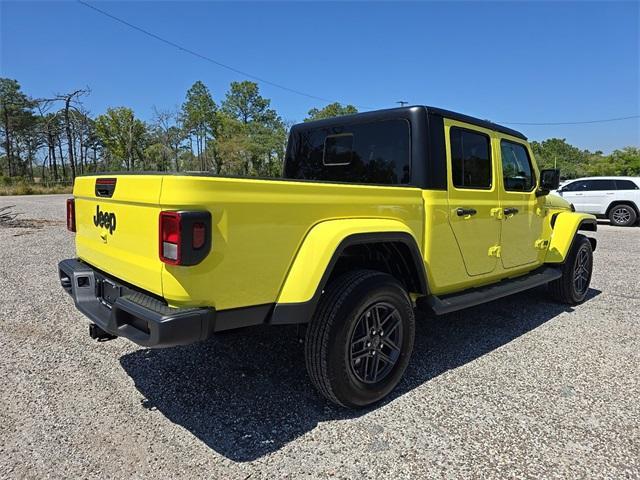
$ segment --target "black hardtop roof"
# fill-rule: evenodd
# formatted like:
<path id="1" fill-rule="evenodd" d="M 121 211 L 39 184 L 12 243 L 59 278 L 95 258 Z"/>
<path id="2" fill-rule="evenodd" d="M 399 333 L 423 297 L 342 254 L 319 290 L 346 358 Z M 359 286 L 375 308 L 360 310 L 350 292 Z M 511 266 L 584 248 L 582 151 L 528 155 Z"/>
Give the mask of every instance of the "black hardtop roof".
<path id="1" fill-rule="evenodd" d="M 293 129 L 321 128 L 343 123 L 345 124 L 364 121 L 375 121 L 400 116 L 409 116 L 419 109 L 426 109 L 429 113 L 478 126 L 526 140 L 526 136 L 520 132 L 504 126 L 485 120 L 440 108 L 428 106 L 416 105 L 371 111 L 324 119 L 301 123 L 294 126 Z"/>

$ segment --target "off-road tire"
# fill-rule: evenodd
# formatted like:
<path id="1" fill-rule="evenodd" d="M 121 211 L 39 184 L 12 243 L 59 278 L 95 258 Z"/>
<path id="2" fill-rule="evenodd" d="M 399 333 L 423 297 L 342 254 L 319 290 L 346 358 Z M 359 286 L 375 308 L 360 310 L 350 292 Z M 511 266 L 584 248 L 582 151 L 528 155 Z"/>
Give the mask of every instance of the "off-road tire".
<path id="1" fill-rule="evenodd" d="M 611 225 L 618 226 L 631 226 L 635 224 L 637 220 L 637 216 L 636 212 L 632 206 L 623 204 L 621 205 L 617 205 L 611 208 L 608 215 Z"/>
<path id="2" fill-rule="evenodd" d="M 570 305 L 576 305 L 584 301 L 588 291 L 593 269 L 593 255 L 591 243 L 585 235 L 576 234 L 570 251 L 566 261 L 561 265 L 562 277 L 549 283 L 549 289 L 553 298 L 559 302 Z M 582 278 L 582 282 L 577 277 L 578 273 Z M 586 261 L 586 264 L 580 263 Z"/>
<path id="3" fill-rule="evenodd" d="M 415 333 L 415 322 L 412 304 L 407 292 L 395 278 L 382 272 L 366 270 L 358 270 L 344 274 L 333 281 L 325 288 L 306 333 L 305 350 L 306 367 L 311 380 L 320 393 L 333 403 L 350 408 L 361 408 L 376 402 L 388 395 L 398 384 L 406 368 L 413 348 Z M 378 382 L 372 374 L 367 380 L 367 364 L 364 368 L 364 382 L 358 378 L 357 367 L 353 365 L 362 359 L 354 359 L 353 348 L 357 343 L 354 339 L 357 329 L 368 328 L 372 311 L 379 319 L 381 308 L 388 308 L 389 316 L 396 326 L 395 331 L 401 329 L 402 337 L 397 337 L 399 344 L 394 352 L 396 363 L 388 362 L 387 374 Z M 376 361 L 383 366 L 382 357 L 374 358 L 375 353 L 368 353 L 366 361 Z M 382 339 L 378 338 L 378 349 L 386 348 Z"/>

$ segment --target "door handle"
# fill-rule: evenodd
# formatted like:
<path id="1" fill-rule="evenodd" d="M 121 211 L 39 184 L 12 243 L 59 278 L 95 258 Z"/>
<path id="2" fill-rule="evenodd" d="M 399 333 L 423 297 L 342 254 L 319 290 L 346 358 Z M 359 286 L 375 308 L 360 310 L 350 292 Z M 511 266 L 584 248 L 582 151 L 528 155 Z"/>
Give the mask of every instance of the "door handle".
<path id="1" fill-rule="evenodd" d="M 504 208 L 503 212 L 505 216 L 518 214 L 517 213 L 520 211 L 516 208 L 511 207 L 505 208 Z"/>
<path id="2" fill-rule="evenodd" d="M 456 211 L 457 216 L 469 216 L 474 215 L 478 212 L 475 209 L 471 208 L 457 208 Z"/>

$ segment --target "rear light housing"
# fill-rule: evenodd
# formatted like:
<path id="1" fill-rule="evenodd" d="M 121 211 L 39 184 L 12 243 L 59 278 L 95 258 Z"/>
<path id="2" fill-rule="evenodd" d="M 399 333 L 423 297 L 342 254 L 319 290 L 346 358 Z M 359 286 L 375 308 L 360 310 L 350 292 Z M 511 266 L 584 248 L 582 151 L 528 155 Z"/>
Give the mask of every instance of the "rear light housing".
<path id="1" fill-rule="evenodd" d="M 66 217 L 67 229 L 72 232 L 76 232 L 75 208 L 75 198 L 69 198 L 66 202 Z"/>
<path id="2" fill-rule="evenodd" d="M 186 266 L 198 264 L 207 256 L 211 248 L 212 239 L 211 230 L 211 216 L 209 212 L 191 211 L 162 211 L 159 217 L 159 256 L 161 261 L 170 265 L 181 265 Z"/>
<path id="3" fill-rule="evenodd" d="M 117 178 L 106 178 L 102 177 L 96 179 L 95 186 L 95 195 L 98 197 L 111 198 L 115 190 Z"/>

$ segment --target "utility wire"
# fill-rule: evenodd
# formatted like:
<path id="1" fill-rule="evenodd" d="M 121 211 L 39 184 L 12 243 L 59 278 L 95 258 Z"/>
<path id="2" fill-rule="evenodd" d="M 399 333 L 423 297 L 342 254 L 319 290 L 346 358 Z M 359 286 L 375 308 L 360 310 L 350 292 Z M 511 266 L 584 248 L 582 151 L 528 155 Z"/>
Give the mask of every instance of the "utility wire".
<path id="1" fill-rule="evenodd" d="M 257 81 L 298 95 L 328 103 L 338 103 L 345 106 L 345 103 L 336 101 L 297 90 L 243 71 L 190 49 L 142 28 L 86 2 L 82 0 L 77 0 L 78 3 L 130 28 L 135 30 L 147 36 L 186 53 L 238 74 Z M 631 119 L 640 118 L 640 114 L 631 116 L 594 120 L 570 122 L 496 122 L 508 125 L 527 125 L 531 126 L 556 125 L 575 125 L 601 123 L 619 121 Z M 354 105 L 362 109 L 371 110 L 375 108 L 361 105 Z"/>
<path id="2" fill-rule="evenodd" d="M 248 73 L 204 55 L 151 32 L 107 12 L 82 0 L 77 0 L 78 3 L 99 13 L 109 18 L 143 34 L 191 55 L 246 77 L 271 86 L 302 96 L 328 103 L 337 103 L 344 104 L 343 102 L 339 102 L 297 90 L 275 82 Z M 357 106 L 365 109 L 369 109 L 372 107 L 361 106 Z"/>
<path id="3" fill-rule="evenodd" d="M 630 116 L 605 119 L 595 120 L 582 121 L 568 122 L 497 122 L 509 125 L 528 125 L 532 126 L 551 125 L 572 125 L 589 124 L 611 122 L 640 118 L 640 115 L 634 115 Z"/>

